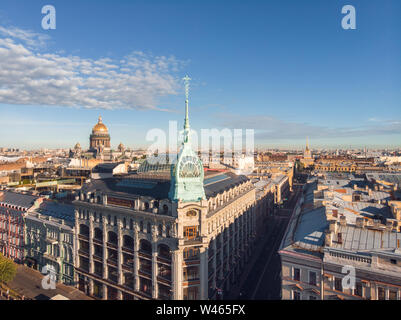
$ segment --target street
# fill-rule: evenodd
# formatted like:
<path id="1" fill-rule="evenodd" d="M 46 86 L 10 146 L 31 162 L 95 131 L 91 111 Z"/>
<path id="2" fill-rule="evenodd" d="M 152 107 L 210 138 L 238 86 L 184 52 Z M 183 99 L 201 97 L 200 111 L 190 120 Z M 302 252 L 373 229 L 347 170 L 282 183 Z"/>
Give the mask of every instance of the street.
<path id="1" fill-rule="evenodd" d="M 260 300 L 277 300 L 281 298 L 281 264 L 278 252 L 279 247 L 294 207 L 302 190 L 302 184 L 294 184 L 294 190 L 290 195 L 288 201 L 284 204 L 283 208 L 278 209 L 274 215 L 267 218 L 265 230 L 258 240 L 248 266 L 244 271 L 237 284 L 225 298 L 229 299 Z"/>

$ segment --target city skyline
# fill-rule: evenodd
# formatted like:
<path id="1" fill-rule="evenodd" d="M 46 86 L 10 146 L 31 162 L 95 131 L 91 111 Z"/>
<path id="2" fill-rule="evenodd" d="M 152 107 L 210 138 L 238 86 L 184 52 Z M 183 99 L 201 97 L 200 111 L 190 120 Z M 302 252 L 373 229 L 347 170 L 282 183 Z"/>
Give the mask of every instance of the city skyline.
<path id="1" fill-rule="evenodd" d="M 192 78 L 190 103 L 191 125 L 196 131 L 205 128 L 255 129 L 255 148 L 302 148 L 308 135 L 312 148 L 388 148 L 398 147 L 401 136 L 401 83 L 399 53 L 401 49 L 401 23 L 395 15 L 401 4 L 393 0 L 377 6 L 375 1 L 355 5 L 357 16 L 357 30 L 342 30 L 341 25 L 341 7 L 347 3 L 312 1 L 307 4 L 289 1 L 284 4 L 274 0 L 268 4 L 256 1 L 250 6 L 244 6 L 234 0 L 229 8 L 220 3 L 185 4 L 180 2 L 146 4 L 142 2 L 100 2 L 95 8 L 86 2 L 68 6 L 60 1 L 53 1 L 57 14 L 57 30 L 43 30 L 40 24 L 42 3 L 4 1 L 0 6 L 0 135 L 0 147 L 13 147 L 23 149 L 54 148 L 72 148 L 77 141 L 86 148 L 90 129 L 100 114 L 109 129 L 113 149 L 121 142 L 130 148 L 144 148 L 152 142 L 145 142 L 146 132 L 154 127 L 167 131 L 169 119 L 183 123 L 184 90 L 181 79 L 187 72 Z M 97 19 L 105 19 L 108 24 L 99 24 Z"/>

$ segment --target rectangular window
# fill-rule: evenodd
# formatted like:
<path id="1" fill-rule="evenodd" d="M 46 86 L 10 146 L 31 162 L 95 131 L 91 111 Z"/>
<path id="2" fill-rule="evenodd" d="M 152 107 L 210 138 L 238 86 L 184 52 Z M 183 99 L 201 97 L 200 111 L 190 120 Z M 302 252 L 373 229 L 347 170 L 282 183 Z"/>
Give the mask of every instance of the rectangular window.
<path id="1" fill-rule="evenodd" d="M 312 285 L 316 286 L 316 281 L 317 283 L 316 276 L 316 272 L 310 271 L 309 274 L 309 284 Z"/>
<path id="2" fill-rule="evenodd" d="M 183 291 L 183 296 L 184 300 L 197 300 L 198 298 L 198 288 L 197 286 L 193 286 L 193 287 L 184 288 Z"/>
<path id="3" fill-rule="evenodd" d="M 198 233 L 197 226 L 190 226 L 188 227 L 184 227 L 184 236 L 185 240 L 191 240 L 195 239 L 198 235 Z"/>
<path id="4" fill-rule="evenodd" d="M 356 286 L 354 290 L 354 295 L 362 297 L 363 295 L 363 288 L 361 283 L 356 283 Z"/>
<path id="5" fill-rule="evenodd" d="M 335 290 L 343 292 L 342 291 L 342 279 L 340 278 L 335 278 L 334 284 Z"/>
<path id="6" fill-rule="evenodd" d="M 317 297 L 314 295 L 310 295 L 309 298 L 309 300 L 317 300 Z"/>
<path id="7" fill-rule="evenodd" d="M 385 289 L 381 287 L 378 287 L 378 300 L 385 300 Z"/>
<path id="8" fill-rule="evenodd" d="M 184 260 L 186 260 L 199 259 L 200 255 L 200 253 L 199 248 L 189 247 L 187 248 L 185 248 L 183 252 L 183 256 Z"/>
<path id="9" fill-rule="evenodd" d="M 293 280 L 300 281 L 300 269 L 298 268 L 294 268 L 293 271 Z"/>
<path id="10" fill-rule="evenodd" d="M 299 291 L 293 291 L 293 300 L 301 300 L 301 296 Z"/>
<path id="11" fill-rule="evenodd" d="M 188 267 L 183 269 L 183 279 L 184 281 L 197 280 L 199 279 L 199 273 L 197 265 L 192 267 Z"/>
<path id="12" fill-rule="evenodd" d="M 389 300 L 397 300 L 397 290 L 391 290 L 390 288 L 389 293 Z"/>

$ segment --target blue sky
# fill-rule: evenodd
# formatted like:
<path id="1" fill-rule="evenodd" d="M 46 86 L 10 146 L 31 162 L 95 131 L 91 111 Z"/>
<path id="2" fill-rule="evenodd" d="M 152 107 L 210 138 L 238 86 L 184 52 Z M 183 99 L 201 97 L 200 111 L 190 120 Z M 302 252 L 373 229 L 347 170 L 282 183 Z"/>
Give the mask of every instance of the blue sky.
<path id="1" fill-rule="evenodd" d="M 181 79 L 186 73 L 191 76 L 190 116 L 192 128 L 254 128 L 257 146 L 278 147 L 302 147 L 308 135 L 312 147 L 401 146 L 401 2 L 397 0 L 342 0 L 212 1 L 93 1 L 38 1 L 2 0 L 0 4 L 0 74 L 0 146 L 26 148 L 51 147 L 72 147 L 77 141 L 87 148 L 90 131 L 100 114 L 110 130 L 113 148 L 121 142 L 130 147 L 141 147 L 149 144 L 145 139 L 146 132 L 153 128 L 167 129 L 168 120 L 176 120 L 182 125 L 184 113 L 184 93 Z M 51 3 L 56 9 L 57 30 L 42 30 L 41 7 Z M 344 30 L 341 26 L 341 7 L 348 3 L 356 8 L 356 30 Z"/>

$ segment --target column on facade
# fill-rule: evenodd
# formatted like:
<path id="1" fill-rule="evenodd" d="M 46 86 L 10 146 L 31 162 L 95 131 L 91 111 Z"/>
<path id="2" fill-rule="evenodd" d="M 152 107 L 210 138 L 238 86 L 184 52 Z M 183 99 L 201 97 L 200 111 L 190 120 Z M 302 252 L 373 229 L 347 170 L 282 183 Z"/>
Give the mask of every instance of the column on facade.
<path id="1" fill-rule="evenodd" d="M 152 298 L 156 299 L 158 296 L 157 273 L 157 265 L 158 267 L 157 260 L 157 239 L 152 239 Z"/>
<path id="2" fill-rule="evenodd" d="M 94 247 L 93 241 L 94 235 L 94 223 L 93 225 L 94 219 L 92 213 L 90 213 L 89 220 L 89 273 L 94 273 L 94 259 L 93 261 Z"/>
<path id="3" fill-rule="evenodd" d="M 94 228 L 93 224 L 94 218 L 92 212 L 91 212 L 89 216 L 89 273 L 92 274 L 94 273 L 94 259 L 93 261 L 94 247 L 93 241 L 94 235 Z M 94 290 L 94 284 L 93 279 L 89 279 L 89 294 L 93 296 Z"/>
<path id="4" fill-rule="evenodd" d="M 74 235 L 73 242 L 74 240 L 73 251 L 73 259 L 75 267 L 78 267 L 79 269 L 78 249 L 78 244 L 79 224 L 79 214 L 78 210 L 75 210 L 75 222 Z M 78 274 L 76 271 L 74 274 L 74 282 L 78 288 Z M 82 198 L 82 193 L 81 196 Z"/>
<path id="5" fill-rule="evenodd" d="M 182 266 L 183 260 L 183 253 L 181 249 L 179 249 L 172 252 L 172 277 L 173 299 L 176 300 L 181 300 L 182 298 L 182 276 L 183 270 Z"/>
<path id="6" fill-rule="evenodd" d="M 212 241 L 212 248 L 214 253 L 213 254 L 213 270 L 214 268 L 213 275 L 213 289 L 217 288 L 216 287 L 217 270 L 217 266 L 216 262 L 217 252 L 216 239 L 215 237 Z"/>
<path id="7" fill-rule="evenodd" d="M 103 229 L 103 279 L 107 280 L 108 276 L 107 257 L 107 226 L 106 219 L 102 219 Z"/>
<path id="8" fill-rule="evenodd" d="M 135 222 L 134 226 L 133 230 L 134 228 L 134 263 L 133 269 L 134 277 L 134 289 L 135 291 L 139 291 L 139 277 L 138 273 L 139 265 L 139 259 L 138 255 L 139 247 L 139 235 L 138 237 L 139 228 L 136 222 Z"/>
<path id="9" fill-rule="evenodd" d="M 219 238 L 220 244 L 220 266 L 221 266 L 218 277 L 220 281 L 224 279 L 224 272 L 223 274 L 224 266 L 224 229 L 222 228 Z"/>
<path id="10" fill-rule="evenodd" d="M 208 297 L 208 248 L 204 246 L 203 245 L 200 249 L 200 299 L 205 301 Z"/>
<path id="11" fill-rule="evenodd" d="M 118 231 L 117 229 L 118 243 L 118 255 L 117 259 L 118 271 L 118 284 L 121 285 L 123 284 L 123 280 L 122 261 L 123 263 L 122 254 L 123 236 L 122 233 L 122 223 L 119 217 L 118 219 L 117 225 Z"/>

